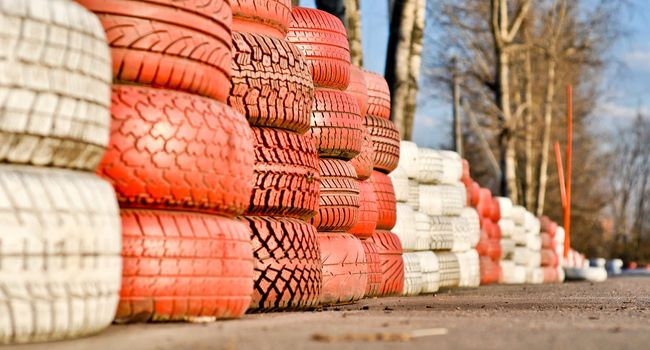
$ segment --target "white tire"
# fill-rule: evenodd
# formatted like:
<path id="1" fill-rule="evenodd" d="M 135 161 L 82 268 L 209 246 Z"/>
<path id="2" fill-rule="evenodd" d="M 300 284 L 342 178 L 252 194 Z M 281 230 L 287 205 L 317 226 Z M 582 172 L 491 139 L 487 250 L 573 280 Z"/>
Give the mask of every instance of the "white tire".
<path id="1" fill-rule="evenodd" d="M 561 243 L 563 244 L 565 240 L 565 231 L 563 227 L 559 226 L 556 231 L 554 238 L 556 242 L 556 243 L 560 244 Z"/>
<path id="2" fill-rule="evenodd" d="M 118 206 L 113 188 L 106 182 L 91 174 L 60 169 L 25 166 L 0 165 L 0 215 L 3 224 L 0 233 L 0 343 L 21 343 L 71 338 L 95 333 L 110 325 L 115 315 L 121 281 L 121 226 Z"/>
<path id="3" fill-rule="evenodd" d="M 526 246 L 527 244 L 528 236 L 526 233 L 525 229 L 521 226 L 515 225 L 514 227 L 514 231 L 512 232 L 511 239 L 514 240 L 517 245 L 522 246 Z"/>
<path id="4" fill-rule="evenodd" d="M 430 216 L 431 222 L 431 244 L 430 249 L 435 250 L 450 250 L 453 248 L 454 240 L 454 233 L 453 222 L 454 218 L 446 216 Z"/>
<path id="5" fill-rule="evenodd" d="M 452 217 L 453 239 L 453 244 L 451 250 L 454 252 L 462 252 L 471 249 L 470 234 L 470 228 L 466 217 L 460 216 Z"/>
<path id="6" fill-rule="evenodd" d="M 525 227 L 527 211 L 524 207 L 518 205 L 514 205 L 512 209 L 510 213 L 511 213 L 510 218 L 514 221 L 515 225 Z"/>
<path id="7" fill-rule="evenodd" d="M 409 204 L 414 210 L 418 210 L 419 208 L 419 185 L 417 181 L 415 180 L 410 179 L 408 180 L 409 194 L 407 204 Z"/>
<path id="8" fill-rule="evenodd" d="M 416 251 L 422 251 L 429 250 L 431 246 L 432 240 L 432 236 L 431 231 L 432 227 L 431 218 L 427 215 L 423 213 L 419 212 L 415 212 L 416 228 L 417 241 L 415 248 Z"/>
<path id="9" fill-rule="evenodd" d="M 450 151 L 439 151 L 442 158 L 443 170 L 441 181 L 441 183 L 449 184 L 453 184 L 460 181 L 462 176 L 462 158 L 456 152 Z"/>
<path id="10" fill-rule="evenodd" d="M 530 256 L 530 252 L 528 248 L 524 247 L 516 246 L 513 255 L 513 261 L 518 265 L 524 266 L 528 266 L 529 264 Z"/>
<path id="11" fill-rule="evenodd" d="M 89 170 L 93 170 L 101 160 L 109 139 L 111 84 L 112 79 L 110 54 L 103 28 L 96 17 L 90 12 L 72 1 L 54 0 L 0 0 L 0 19 L 2 30 L 0 47 L 0 162 L 7 162 Z"/>
<path id="12" fill-rule="evenodd" d="M 400 153 L 399 164 L 398 166 L 404 170 L 408 178 L 413 179 L 417 177 L 418 173 L 418 165 L 417 161 L 418 157 L 418 146 L 414 142 L 401 140 L 400 145 Z"/>
<path id="13" fill-rule="evenodd" d="M 461 217 L 464 217 L 466 221 L 468 230 L 468 235 L 469 243 L 471 248 L 475 248 L 480 240 L 481 229 L 480 218 L 477 211 L 473 208 L 468 207 L 463 209 L 461 213 Z"/>
<path id="14" fill-rule="evenodd" d="M 395 194 L 396 201 L 404 203 L 408 202 L 409 198 L 409 181 L 404 170 L 398 167 L 392 172 L 388 175 L 392 182 Z"/>
<path id="15" fill-rule="evenodd" d="M 535 234 L 529 233 L 527 235 L 527 239 L 526 246 L 531 250 L 536 251 L 540 251 L 542 247 L 542 243 L 541 238 L 539 234 Z"/>
<path id="16" fill-rule="evenodd" d="M 496 197 L 497 200 L 499 204 L 500 214 L 501 219 L 512 219 L 512 218 L 513 212 L 512 214 L 513 205 L 512 201 L 510 199 L 506 197 Z"/>
<path id="17" fill-rule="evenodd" d="M 535 217 L 535 216 L 531 213 L 527 211 L 525 213 L 525 220 L 524 225 L 526 232 L 531 233 L 538 235 L 540 234 L 541 230 L 541 224 L 539 219 Z"/>
<path id="18" fill-rule="evenodd" d="M 459 272 L 460 276 L 459 283 L 459 287 L 478 287 L 480 283 L 480 268 L 479 257 L 477 251 L 473 249 L 463 252 L 456 253 L 457 258 L 459 263 Z"/>
<path id="19" fill-rule="evenodd" d="M 422 269 L 422 282 L 421 293 L 436 293 L 439 289 L 439 284 L 440 280 L 439 267 L 438 259 L 434 253 L 430 251 L 425 251 L 421 252 L 417 252 L 416 254 L 420 260 L 420 264 Z"/>
<path id="20" fill-rule="evenodd" d="M 506 238 L 508 238 L 513 237 L 514 233 L 515 235 L 516 227 L 513 220 L 507 219 L 503 218 L 499 220 L 498 225 L 501 231 L 501 237 Z"/>
<path id="21" fill-rule="evenodd" d="M 392 232 L 398 236 L 402 244 L 403 251 L 414 251 L 416 248 L 417 242 L 416 219 L 415 212 L 409 205 L 402 203 L 397 203 L 396 208 L 396 215 L 397 217 L 396 224 L 392 230 Z"/>
<path id="22" fill-rule="evenodd" d="M 566 275 L 564 270 L 565 269 L 560 266 L 557 267 L 558 275 L 558 280 L 561 284 L 562 283 L 565 281 L 566 277 Z"/>
<path id="23" fill-rule="evenodd" d="M 535 251 L 529 250 L 529 257 L 527 266 L 530 267 L 540 267 L 541 265 L 541 260 L 542 260 L 540 251 Z"/>
<path id="24" fill-rule="evenodd" d="M 404 286 L 403 295 L 412 296 L 418 295 L 421 293 L 422 283 L 422 267 L 420 263 L 420 260 L 416 253 L 408 252 L 403 254 L 404 266 Z"/>
<path id="25" fill-rule="evenodd" d="M 435 150 L 426 148 L 419 148 L 417 159 L 417 167 L 418 171 L 416 179 L 422 184 L 437 184 L 441 183 L 443 174 L 443 163 L 442 158 L 439 152 Z"/>
<path id="26" fill-rule="evenodd" d="M 455 253 L 449 252 L 435 252 L 438 259 L 439 264 L 440 284 L 440 288 L 449 288 L 458 287 L 460 280 L 460 268 L 458 259 Z"/>
<path id="27" fill-rule="evenodd" d="M 516 284 L 522 284 L 526 283 L 526 267 L 522 266 L 516 265 L 514 269 L 514 278 L 513 283 Z"/>
<path id="28" fill-rule="evenodd" d="M 543 284 L 544 282 L 544 273 L 541 267 L 530 267 L 526 269 L 526 283 L 531 284 Z"/>
<path id="29" fill-rule="evenodd" d="M 448 185 L 421 185 L 419 186 L 420 192 L 420 205 L 419 210 L 429 215 L 433 215 L 456 216 L 460 215 L 466 203 L 466 191 L 462 184 Z"/>
<path id="30" fill-rule="evenodd" d="M 509 239 L 502 239 L 500 240 L 501 252 L 501 258 L 507 260 L 512 259 L 516 246 L 515 242 L 513 240 Z"/>

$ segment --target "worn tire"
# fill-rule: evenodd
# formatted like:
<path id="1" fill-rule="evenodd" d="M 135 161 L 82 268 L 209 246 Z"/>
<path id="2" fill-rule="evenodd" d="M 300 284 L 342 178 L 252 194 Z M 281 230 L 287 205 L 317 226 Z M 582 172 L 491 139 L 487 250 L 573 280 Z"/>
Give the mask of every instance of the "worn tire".
<path id="1" fill-rule="evenodd" d="M 396 205 L 395 194 L 390 177 L 378 171 L 373 171 L 373 172 L 369 180 L 372 184 L 377 198 L 378 210 L 377 230 L 390 230 L 395 226 L 397 218 L 396 215 Z"/>
<path id="2" fill-rule="evenodd" d="M 458 259 L 456 253 L 448 252 L 435 252 L 439 262 L 440 284 L 440 288 L 449 288 L 458 287 L 460 282 L 460 267 Z"/>
<path id="3" fill-rule="evenodd" d="M 373 142 L 374 156 L 374 169 L 379 170 L 385 173 L 391 173 L 397 166 L 399 161 L 400 143 L 400 135 L 392 121 L 368 115 L 365 119 L 365 124 L 369 131 Z"/>
<path id="4" fill-rule="evenodd" d="M 356 224 L 351 228 L 347 232 L 361 239 L 365 239 L 370 237 L 375 232 L 378 219 L 378 206 L 376 194 L 375 194 L 373 185 L 368 181 L 359 181 L 360 201 L 358 220 Z"/>
<path id="5" fill-rule="evenodd" d="M 368 241 L 375 243 L 380 259 L 382 274 L 382 279 L 380 291 L 381 296 L 400 295 L 404 287 L 404 263 L 402 255 L 402 248 L 399 238 L 394 234 L 388 231 L 378 230 Z"/>
<path id="6" fill-rule="evenodd" d="M 274 215 L 306 219 L 311 218 L 316 212 L 318 207 L 320 191 L 320 178 L 318 164 L 318 155 L 310 139 L 306 137 L 293 132 L 276 129 L 254 127 L 255 171 L 252 194 L 246 215 Z"/>
<path id="7" fill-rule="evenodd" d="M 228 0 L 190 0 L 180 1 L 158 0 L 143 1 L 139 0 L 76 0 L 96 14 L 104 27 L 111 50 L 113 66 L 113 77 L 116 82 L 128 82 L 198 94 L 225 102 L 228 95 L 231 65 L 231 31 L 232 13 Z"/>
<path id="8" fill-rule="evenodd" d="M 291 0 L 230 0 L 233 15 L 232 30 L 239 32 L 247 32 L 261 34 L 280 39 L 284 39 L 287 33 L 291 16 Z"/>
<path id="9" fill-rule="evenodd" d="M 353 97 L 346 92 L 321 88 L 315 90 L 310 130 L 307 134 L 311 137 L 321 157 L 332 157 L 349 160 L 360 154 L 362 149 L 364 128 L 363 120 L 359 115 L 359 109 Z"/>
<path id="10" fill-rule="evenodd" d="M 421 293 L 425 294 L 434 293 L 439 290 L 440 276 L 439 269 L 439 265 L 437 256 L 431 251 L 421 251 L 414 254 L 419 258 L 422 271 L 422 282 Z"/>
<path id="11" fill-rule="evenodd" d="M 253 259 L 249 231 L 244 224 L 233 219 L 218 216 L 171 211 L 123 210 L 121 215 L 122 219 L 123 245 L 122 253 L 124 260 L 121 295 L 116 317 L 117 322 L 167 321 L 188 320 L 199 318 L 225 319 L 241 317 L 249 306 L 253 289 Z"/>
<path id="12" fill-rule="evenodd" d="M 250 200 L 253 174 L 254 156 L 251 142 L 252 134 L 247 122 L 241 115 L 218 101 L 181 92 L 134 86 L 116 85 L 113 89 L 111 136 L 109 147 L 97 171 L 114 185 L 122 207 L 135 208 L 159 208 L 195 211 L 228 215 L 239 215 L 244 211 Z"/>
<path id="13" fill-rule="evenodd" d="M 420 258 L 418 257 L 416 252 L 403 252 L 404 270 L 404 288 L 401 295 L 410 296 L 414 296 L 419 295 L 422 291 L 423 282 L 422 275 L 422 267 L 420 262 Z"/>
<path id="14" fill-rule="evenodd" d="M 3 28 L 2 41 L 0 91 L 0 162 L 4 162 L 77 169 L 91 171 L 97 166 L 108 143 L 110 118 L 109 114 L 111 74 L 110 55 L 103 30 L 95 16 L 73 2 L 63 1 L 36 0 L 32 1 L 6 1 L 0 7 Z"/>
<path id="15" fill-rule="evenodd" d="M 442 182 L 444 170 L 443 160 L 439 151 L 426 148 L 419 148 L 416 162 L 417 172 L 417 180 L 422 184 L 439 184 Z"/>
<path id="16" fill-rule="evenodd" d="M 329 159 L 325 158 L 319 160 L 320 177 L 321 175 L 319 207 L 311 222 L 320 232 L 346 232 L 356 224 L 359 220 L 360 198 L 359 182 L 356 178 L 356 174 L 352 165 L 345 161 L 337 159 Z"/>
<path id="17" fill-rule="evenodd" d="M 432 239 L 432 224 L 430 216 L 420 212 L 415 211 L 415 221 L 416 241 L 414 251 L 425 251 L 431 249 Z"/>
<path id="18" fill-rule="evenodd" d="M 245 116 L 251 125 L 272 127 L 295 131 L 301 135 L 310 129 L 311 111 L 313 100 L 313 85 L 309 69 L 302 55 L 294 45 L 284 40 L 272 38 L 257 34 L 233 32 L 233 54 L 231 86 L 228 104 Z"/>
<path id="19" fill-rule="evenodd" d="M 250 227 L 255 263 L 254 280 L 254 288 L 250 311 L 271 311 L 295 309 L 307 309 L 318 306 L 321 291 L 322 279 L 322 264 L 319 246 L 316 235 L 316 229 L 311 225 L 299 219 L 276 217 L 263 217 L 247 216 L 240 219 Z"/>
<path id="20" fill-rule="evenodd" d="M 365 79 L 365 75 L 362 69 L 354 65 L 350 65 L 350 81 L 346 92 L 355 98 L 359 107 L 360 115 L 361 119 L 366 117 L 368 106 L 368 93 L 367 84 Z"/>
<path id="21" fill-rule="evenodd" d="M 430 216 L 431 222 L 431 250 L 452 250 L 454 243 L 454 217 L 448 216 Z"/>
<path id="22" fill-rule="evenodd" d="M 368 179 L 371 175 L 373 170 L 374 162 L 374 154 L 373 143 L 369 133 L 365 127 L 364 127 L 362 131 L 362 137 L 361 150 L 359 154 L 350 160 L 355 169 L 357 174 L 357 178 L 362 181 Z"/>
<path id="23" fill-rule="evenodd" d="M 333 15 L 320 10 L 297 7 L 293 7 L 290 28 L 286 39 L 297 45 L 308 61 L 315 86 L 344 90 L 348 87 L 350 79 L 350 70 L 351 62 L 346 29 L 341 21 Z"/>
<path id="24" fill-rule="evenodd" d="M 415 180 L 409 179 L 408 182 L 408 198 L 406 203 L 412 207 L 416 212 L 419 208 L 420 199 L 419 196 L 419 183 Z"/>
<path id="25" fill-rule="evenodd" d="M 367 115 L 389 120 L 391 112 L 391 99 L 389 87 L 384 77 L 378 74 L 364 70 L 365 79 L 367 86 L 368 95 L 367 110 Z"/>
<path id="26" fill-rule="evenodd" d="M 408 204 L 402 203 L 397 203 L 396 210 L 397 219 L 396 224 L 392 230 L 393 233 L 399 237 L 404 252 L 416 250 L 418 239 L 416 228 L 416 219 L 415 212 Z"/>
<path id="27" fill-rule="evenodd" d="M 377 296 L 380 294 L 382 278 L 382 269 L 381 260 L 378 251 L 377 245 L 373 242 L 369 240 L 360 240 L 365 253 L 368 273 L 368 280 L 364 297 L 372 297 Z"/>
<path id="28" fill-rule="evenodd" d="M 420 195 L 420 211 L 426 214 L 436 216 L 456 216 L 460 215 L 465 205 L 466 199 L 466 193 L 464 187 L 460 184 L 456 185 L 419 185 Z"/>
<path id="29" fill-rule="evenodd" d="M 363 247 L 359 239 L 346 233 L 327 233 L 319 232 L 317 235 L 320 248 L 323 265 L 323 274 L 321 300 L 321 304 L 327 305 L 352 302 L 363 298 L 368 281 L 368 275 L 367 264 Z"/>
<path id="30" fill-rule="evenodd" d="M 0 212 L 2 216 L 2 228 L 0 235 L 0 344 L 36 342 L 79 337 L 96 333 L 109 326 L 115 315 L 121 280 L 120 276 L 122 260 L 120 256 L 121 243 L 119 213 L 114 191 L 109 184 L 93 175 L 69 170 L 24 166 L 0 165 Z"/>

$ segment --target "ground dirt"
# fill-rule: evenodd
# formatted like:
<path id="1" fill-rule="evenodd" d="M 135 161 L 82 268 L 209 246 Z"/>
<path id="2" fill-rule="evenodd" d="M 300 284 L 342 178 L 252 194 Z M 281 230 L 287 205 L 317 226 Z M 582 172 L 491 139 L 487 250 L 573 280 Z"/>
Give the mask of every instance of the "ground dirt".
<path id="1" fill-rule="evenodd" d="M 585 282 L 556 285 L 491 286 L 472 289 L 443 291 L 434 295 L 404 298 L 397 297 L 363 300 L 353 305 L 334 307 L 312 312 L 259 314 L 249 315 L 240 320 L 203 324 L 151 324 L 115 325 L 96 336 L 73 341 L 15 347 L 21 349 L 146 349 L 291 349 L 455 349 L 650 349 L 650 277 L 624 277 L 597 284 Z"/>

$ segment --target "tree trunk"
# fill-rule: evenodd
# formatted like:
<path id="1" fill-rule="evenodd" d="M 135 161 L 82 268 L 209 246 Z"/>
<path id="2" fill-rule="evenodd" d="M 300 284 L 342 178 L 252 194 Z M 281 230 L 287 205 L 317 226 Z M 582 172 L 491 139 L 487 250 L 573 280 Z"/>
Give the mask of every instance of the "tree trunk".
<path id="1" fill-rule="evenodd" d="M 363 59 L 362 36 L 360 6 L 360 0 L 345 0 L 345 13 L 346 21 L 345 23 L 347 31 L 352 65 L 353 64 L 359 67 L 363 67 Z"/>
<path id="2" fill-rule="evenodd" d="M 415 6 L 416 0 L 396 0 L 393 9 L 392 19 L 390 25 L 390 30 L 388 46 L 388 52 L 385 72 L 385 76 L 391 92 L 391 119 L 395 124 L 401 135 L 404 135 L 404 128 L 406 104 L 409 92 L 409 57 L 411 49 L 411 40 L 414 27 L 415 17 Z"/>
<path id="3" fill-rule="evenodd" d="M 532 212 L 535 210 L 534 204 L 535 190 L 536 187 L 533 178 L 534 159 L 533 150 L 533 133 L 535 132 L 535 128 L 533 128 L 533 102 L 532 81 L 533 77 L 532 68 L 531 55 L 530 48 L 528 48 L 525 54 L 525 102 L 526 106 L 525 119 L 525 181 L 524 190 L 525 188 L 524 203 L 527 209 Z M 530 39 L 526 40 L 530 45 Z"/>
<path id="4" fill-rule="evenodd" d="M 425 23 L 426 0 L 416 0 L 415 5 L 414 14 L 415 18 L 412 32 L 409 59 L 409 69 L 408 80 L 409 86 L 405 109 L 403 132 L 403 139 L 408 140 L 412 140 L 415 115 L 417 103 L 418 85 L 418 81 L 420 74 L 422 49 L 423 49 L 422 41 Z"/>
<path id="5" fill-rule="evenodd" d="M 555 58 L 551 57 L 548 62 L 547 75 L 547 80 L 546 93 L 544 105 L 544 116 L 543 137 L 539 170 L 539 179 L 537 199 L 537 204 L 536 215 L 541 216 L 544 211 L 545 199 L 548 176 L 548 166 L 550 147 L 550 142 L 552 122 L 554 97 L 555 93 L 556 78 L 556 65 Z"/>

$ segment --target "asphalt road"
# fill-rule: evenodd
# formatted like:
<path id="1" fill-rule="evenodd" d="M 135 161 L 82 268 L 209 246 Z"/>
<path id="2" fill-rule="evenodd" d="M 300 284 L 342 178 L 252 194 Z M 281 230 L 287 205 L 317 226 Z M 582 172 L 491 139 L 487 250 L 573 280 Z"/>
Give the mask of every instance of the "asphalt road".
<path id="1" fill-rule="evenodd" d="M 15 347 L 19 349 L 109 349 L 113 350 L 128 349 L 284 349 L 459 349 L 650 349 L 650 277 L 624 277 L 597 284 L 585 282 L 558 285 L 490 286 L 474 289 L 445 291 L 435 295 L 405 298 L 388 298 L 364 300 L 355 304 L 311 312 L 247 315 L 244 319 L 206 324 L 157 324 L 115 325 L 99 335 L 79 340 L 63 342 Z"/>

